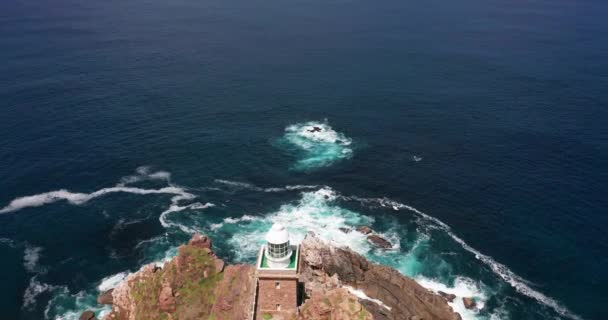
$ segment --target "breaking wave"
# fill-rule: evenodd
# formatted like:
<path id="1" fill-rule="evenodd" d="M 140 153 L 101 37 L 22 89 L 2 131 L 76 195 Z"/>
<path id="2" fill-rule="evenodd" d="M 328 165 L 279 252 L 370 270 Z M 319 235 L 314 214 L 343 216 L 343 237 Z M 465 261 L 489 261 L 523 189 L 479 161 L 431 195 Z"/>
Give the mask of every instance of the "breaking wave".
<path id="1" fill-rule="evenodd" d="M 327 122 L 311 121 L 292 125 L 285 127 L 285 133 L 280 142 L 298 154 L 299 158 L 293 168 L 297 170 L 308 170 L 331 165 L 337 161 L 350 158 L 353 154 L 352 139 L 347 137 L 343 134 L 335 131 Z"/>
<path id="2" fill-rule="evenodd" d="M 309 185 L 301 185 L 278 187 L 261 187 L 250 183 L 218 179 L 214 181 L 232 190 L 246 190 L 258 192 L 275 192 L 302 191 L 300 199 L 280 206 L 277 211 L 261 215 L 230 216 L 219 220 L 197 215 L 171 215 L 186 210 L 201 210 L 214 207 L 214 203 L 192 202 L 197 196 L 180 187 L 172 185 L 158 189 L 142 189 L 126 185 L 148 179 L 170 181 L 170 173 L 154 173 L 147 169 L 138 169 L 135 175 L 124 178 L 114 187 L 106 188 L 90 193 L 73 193 L 63 190 L 15 199 L 0 211 L 4 213 L 63 200 L 78 205 L 112 192 L 126 192 L 136 194 L 173 194 L 169 207 L 160 214 L 159 220 L 163 227 L 189 234 L 200 232 L 207 233 L 219 242 L 230 247 L 235 260 L 243 262 L 252 262 L 264 240 L 264 235 L 273 223 L 279 222 L 287 226 L 294 243 L 301 242 L 309 230 L 337 246 L 347 246 L 372 261 L 393 267 L 434 292 L 441 291 L 454 294 L 459 297 L 449 304 L 465 319 L 496 319 L 508 317 L 505 307 L 494 305 L 488 309 L 488 301 L 497 294 L 497 289 L 463 275 L 455 273 L 447 254 L 433 248 L 435 232 L 448 235 L 460 247 L 472 255 L 490 270 L 519 293 L 535 300 L 564 317 L 575 319 L 580 319 L 557 301 L 533 289 L 527 281 L 490 257 L 479 252 L 453 233 L 448 225 L 436 218 L 405 204 L 386 198 L 367 198 L 341 195 L 329 187 Z M 38 274 L 31 278 L 30 283 L 24 295 L 24 307 L 32 306 L 40 294 L 52 293 L 53 297 L 47 306 L 46 312 L 58 319 L 75 319 L 83 309 L 91 309 L 103 313 L 108 312 L 108 308 L 98 306 L 95 301 L 97 294 L 114 286 L 128 273 L 124 272 L 103 279 L 95 289 L 71 294 L 66 287 L 49 285 L 38 281 Z M 387 209 L 413 212 L 418 226 L 413 229 L 396 221 L 393 215 L 377 215 L 371 216 L 340 206 L 340 202 L 345 203 L 353 202 L 370 209 Z M 150 258 L 164 262 L 176 253 L 173 240 L 166 242 L 168 234 L 142 242 L 137 247 L 154 243 L 154 257 L 146 255 L 148 262 Z M 368 241 L 367 235 L 355 230 L 357 225 L 372 225 L 378 234 L 393 244 L 392 250 L 380 250 Z M 24 267 L 31 272 L 40 272 L 38 262 L 42 249 L 37 247 L 27 247 L 24 254 Z M 462 303 L 462 297 L 473 297 L 477 303 L 477 310 L 467 310 Z M 184 223 L 185 217 L 190 217 L 195 223 Z"/>
<path id="3" fill-rule="evenodd" d="M 56 286 L 41 282 L 38 280 L 38 276 L 33 276 L 30 280 L 29 284 L 24 293 L 23 300 L 23 308 L 27 309 L 32 307 L 36 304 L 36 300 L 38 296 L 46 292 L 57 292 L 55 291 L 65 292 L 68 290 L 66 286 Z"/>
<path id="4" fill-rule="evenodd" d="M 516 274 L 504 265 L 496 261 L 491 257 L 483 254 L 469 245 L 463 240 L 452 232 L 451 228 L 446 224 L 440 220 L 425 213 L 411 206 L 394 201 L 387 198 L 364 198 L 352 197 L 341 197 L 345 200 L 352 200 L 367 204 L 374 204 L 383 207 L 389 207 L 397 211 L 404 209 L 416 213 L 421 217 L 433 223 L 448 235 L 465 250 L 474 255 L 476 259 L 482 262 L 486 265 L 497 275 L 520 293 L 533 299 L 549 307 L 559 314 L 572 319 L 581 319 L 581 317 L 573 313 L 554 299 L 547 296 L 533 289 L 529 286 L 529 282 Z"/>
<path id="5" fill-rule="evenodd" d="M 250 183 L 237 181 L 226 180 L 220 179 L 216 179 L 215 182 L 221 184 L 228 186 L 235 189 L 241 189 L 254 191 L 261 192 L 266 192 L 270 193 L 277 192 L 296 191 L 301 190 L 308 190 L 317 189 L 322 186 L 316 185 L 290 185 L 283 187 L 271 187 L 263 188 Z"/>
<path id="6" fill-rule="evenodd" d="M 562 316 L 574 319 L 581 319 L 553 299 L 531 288 L 526 280 L 517 275 L 505 266 L 497 262 L 473 248 L 453 233 L 447 224 L 412 207 L 386 198 L 365 198 L 340 195 L 327 186 L 315 191 L 303 192 L 299 201 L 281 206 L 278 211 L 260 217 L 247 215 L 237 218 L 226 218 L 220 223 L 211 224 L 210 232 L 234 235 L 228 241 L 235 251 L 237 260 L 249 261 L 253 259 L 263 241 L 265 234 L 272 224 L 277 222 L 287 225 L 294 243 L 302 241 L 308 231 L 312 231 L 324 239 L 338 246 L 347 246 L 375 262 L 391 266 L 408 276 L 412 277 L 425 287 L 433 291 L 442 291 L 455 294 L 458 298 L 473 297 L 477 303 L 477 311 L 467 310 L 460 299 L 456 299 L 450 305 L 466 319 L 475 319 L 480 318 L 479 310 L 483 310 L 485 303 L 495 292 L 478 281 L 459 275 L 451 275 L 451 268 L 441 255 L 433 253 L 429 243 L 430 236 L 418 227 L 414 241 L 405 244 L 405 254 L 400 250 L 378 250 L 368 242 L 366 235 L 356 231 L 353 227 L 359 225 L 374 225 L 376 219 L 338 206 L 337 201 L 354 201 L 370 207 L 387 208 L 397 211 L 406 210 L 413 212 L 424 220 L 432 224 L 431 230 L 439 230 L 445 233 L 465 250 L 474 256 L 519 293 L 531 298 L 552 309 Z M 400 243 L 407 235 L 407 231 L 403 231 L 401 226 L 397 225 L 381 231 L 380 235 L 389 240 L 393 245 L 393 249 L 398 249 L 404 246 Z M 502 312 L 489 314 L 491 318 L 501 317 Z"/>
<path id="7" fill-rule="evenodd" d="M 145 167 L 140 167 L 135 175 L 124 178 L 116 186 L 102 189 L 89 193 L 76 193 L 63 189 L 14 199 L 10 203 L 0 210 L 0 214 L 12 212 L 31 207 L 38 207 L 64 200 L 73 205 L 81 205 L 93 199 L 114 193 L 126 193 L 142 195 L 159 194 L 172 194 L 177 196 L 181 199 L 190 199 L 196 197 L 187 192 L 183 188 L 172 185 L 158 189 L 146 189 L 126 186 L 127 183 L 132 183 L 148 179 L 156 179 L 169 180 L 170 174 L 163 171 L 155 172 L 151 172 Z"/>

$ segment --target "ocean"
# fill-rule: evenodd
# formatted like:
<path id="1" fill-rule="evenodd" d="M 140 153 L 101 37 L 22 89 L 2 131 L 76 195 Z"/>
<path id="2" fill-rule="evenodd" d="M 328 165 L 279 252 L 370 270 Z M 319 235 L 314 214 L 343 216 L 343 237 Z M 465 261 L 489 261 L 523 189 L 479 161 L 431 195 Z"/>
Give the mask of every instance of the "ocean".
<path id="1" fill-rule="evenodd" d="M 87 308 L 104 315 L 109 309 L 95 303 L 96 296 L 145 264 L 163 262 L 195 232 L 211 236 L 218 254 L 231 263 L 253 262 L 266 230 L 276 221 L 286 225 L 296 243 L 310 230 L 336 245 L 346 245 L 375 262 L 391 266 L 430 289 L 476 298 L 478 310 L 466 310 L 459 298 L 451 305 L 466 319 L 608 319 L 608 215 L 608 108 L 608 2 L 596 0 L 383 1 L 347 0 L 170 0 L 56 0 L 52 1 L 6 0 L 0 2 L 0 251 L 1 319 L 75 319 Z M 344 233 L 339 229 L 370 225 L 394 245 L 390 250 L 377 250 L 358 232 Z"/>

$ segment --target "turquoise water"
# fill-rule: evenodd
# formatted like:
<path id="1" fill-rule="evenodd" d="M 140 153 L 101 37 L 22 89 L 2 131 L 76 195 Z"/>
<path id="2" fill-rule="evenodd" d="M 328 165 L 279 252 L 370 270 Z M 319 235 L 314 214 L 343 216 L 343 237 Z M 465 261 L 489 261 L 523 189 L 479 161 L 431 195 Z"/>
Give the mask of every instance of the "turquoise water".
<path id="1" fill-rule="evenodd" d="M 176 248 L 197 231 L 212 236 L 219 255 L 231 262 L 253 262 L 266 230 L 276 221 L 287 225 L 296 243 L 310 230 L 335 244 L 348 246 L 376 262 L 392 266 L 428 288 L 476 298 L 480 309 L 468 312 L 457 299 L 453 307 L 468 319 L 605 319 L 608 241 L 605 192 L 608 188 L 606 114 L 608 78 L 605 1 L 497 1 L 431 2 L 299 1 L 288 3 L 276 1 L 70 1 L 41 2 L 9 0 L 0 2 L 0 226 L 1 307 L 5 319 L 75 319 L 82 310 L 108 311 L 94 302 L 97 295 L 146 263 L 160 263 L 175 255 Z M 394 244 L 391 250 L 377 250 L 358 232 L 344 233 L 339 229 L 368 224 Z"/>

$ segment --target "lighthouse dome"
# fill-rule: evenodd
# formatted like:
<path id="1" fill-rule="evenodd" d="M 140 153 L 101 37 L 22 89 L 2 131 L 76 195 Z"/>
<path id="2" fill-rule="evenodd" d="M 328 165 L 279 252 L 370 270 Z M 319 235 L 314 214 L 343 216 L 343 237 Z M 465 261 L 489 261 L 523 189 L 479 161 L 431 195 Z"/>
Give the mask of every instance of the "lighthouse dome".
<path id="1" fill-rule="evenodd" d="M 289 241 L 289 234 L 287 230 L 283 225 L 279 223 L 275 223 L 267 234 L 266 237 L 266 241 L 270 244 L 281 244 L 288 243 Z"/>

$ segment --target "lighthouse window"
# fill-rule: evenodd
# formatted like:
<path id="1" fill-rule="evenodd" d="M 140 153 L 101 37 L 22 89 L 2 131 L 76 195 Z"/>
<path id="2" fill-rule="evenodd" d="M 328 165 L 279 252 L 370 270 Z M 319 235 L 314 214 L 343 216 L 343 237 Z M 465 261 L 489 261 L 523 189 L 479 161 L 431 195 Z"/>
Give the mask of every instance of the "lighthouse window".
<path id="1" fill-rule="evenodd" d="M 271 258 L 281 258 L 286 256 L 289 251 L 289 242 L 281 244 L 273 244 L 269 243 L 268 246 L 268 252 Z"/>
<path id="2" fill-rule="evenodd" d="M 275 289 L 280 289 L 280 282 L 275 282 Z"/>

